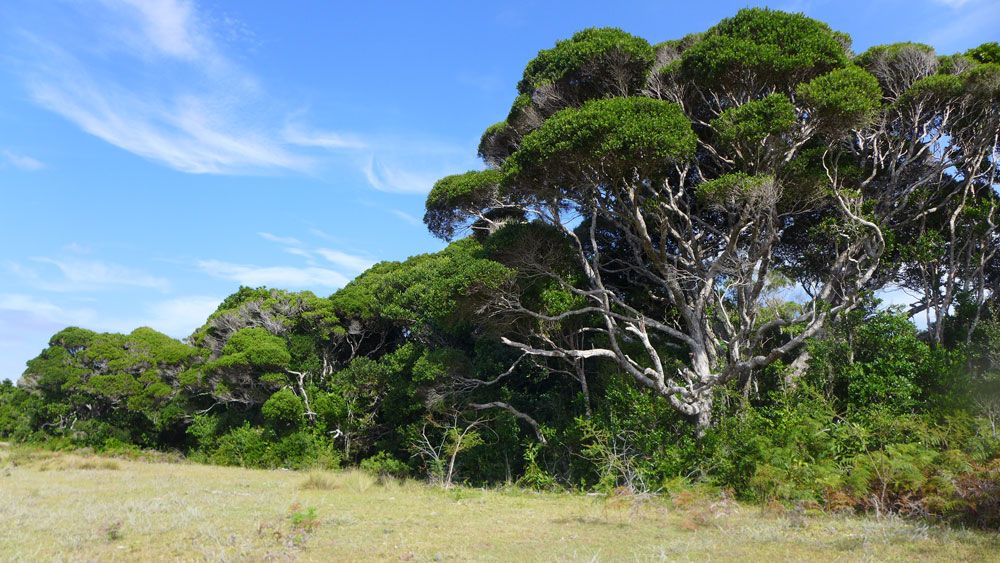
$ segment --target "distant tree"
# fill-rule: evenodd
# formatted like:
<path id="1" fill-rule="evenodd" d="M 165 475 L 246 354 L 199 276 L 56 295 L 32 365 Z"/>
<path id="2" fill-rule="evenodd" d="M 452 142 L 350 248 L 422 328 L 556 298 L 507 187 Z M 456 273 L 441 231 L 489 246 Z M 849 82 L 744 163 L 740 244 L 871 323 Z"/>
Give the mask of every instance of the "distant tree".
<path id="1" fill-rule="evenodd" d="M 37 357 L 29 361 L 19 384 L 21 388 L 41 398 L 47 407 L 45 427 L 56 433 L 76 431 L 77 422 L 89 420 L 116 428 L 138 442 L 155 441 L 152 437 L 142 434 L 173 430 L 183 425 L 188 415 L 179 384 L 182 374 L 201 361 L 201 355 L 197 349 L 148 328 L 139 328 L 129 334 L 99 333 L 71 326 L 54 335 L 46 349 Z"/>
<path id="2" fill-rule="evenodd" d="M 553 227 L 576 261 L 571 270 L 543 260 L 525 267 L 571 297 L 560 311 L 524 300 L 518 286 L 497 299 L 496 310 L 539 321 L 529 336 L 511 332 L 502 341 L 527 354 L 571 363 L 583 360 L 609 360 L 631 379 L 661 395 L 680 411 L 695 418 L 701 434 L 711 424 L 714 390 L 732 380 L 749 377 L 780 359 L 793 359 L 830 321 L 852 310 L 865 296 L 908 273 L 913 277 L 937 276 L 925 289 L 924 304 L 947 316 L 958 287 L 984 302 L 984 264 L 995 259 L 997 146 L 1000 123 L 1000 67 L 986 53 L 940 61 L 928 47 L 910 44 L 878 47 L 855 59 L 847 36 L 803 15 L 749 8 L 699 34 L 655 45 L 616 29 L 588 29 L 539 53 L 527 66 L 508 118 L 485 131 L 479 150 L 489 169 L 441 179 L 428 196 L 425 222 L 434 234 L 449 239 L 466 226 L 483 236 L 498 236 L 511 222 L 530 221 Z M 785 277 L 806 296 L 796 308 L 763 307 L 772 272 Z M 545 326 L 586 318 L 584 339 L 552 339 Z M 942 233 L 943 243 L 920 257 L 898 246 L 900 240 L 926 240 L 928 232 Z M 914 262 L 930 254 L 939 268 L 926 273 Z"/>

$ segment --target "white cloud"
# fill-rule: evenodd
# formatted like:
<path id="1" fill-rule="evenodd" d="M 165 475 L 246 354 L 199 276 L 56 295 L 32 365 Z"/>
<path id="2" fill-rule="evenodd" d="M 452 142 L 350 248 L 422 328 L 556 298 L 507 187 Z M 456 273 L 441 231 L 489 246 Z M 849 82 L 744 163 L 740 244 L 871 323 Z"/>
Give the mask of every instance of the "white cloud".
<path id="1" fill-rule="evenodd" d="M 401 220 L 414 226 L 423 227 L 424 225 L 422 221 L 418 218 L 410 214 L 398 209 L 390 209 L 389 212 Z"/>
<path id="2" fill-rule="evenodd" d="M 303 244 L 298 239 L 291 237 L 284 237 L 280 236 L 267 232 L 258 232 L 257 234 L 262 238 L 269 241 L 281 244 L 297 246 Z"/>
<path id="3" fill-rule="evenodd" d="M 390 166 L 380 163 L 373 155 L 361 169 L 369 183 L 376 190 L 393 193 L 422 194 L 428 193 L 433 185 L 443 174 L 423 171 L 419 172 L 400 168 L 396 166 Z"/>
<path id="4" fill-rule="evenodd" d="M 318 228 L 313 227 L 309 229 L 310 234 L 325 240 L 336 242 L 339 240 L 338 237 L 335 237 Z"/>
<path id="5" fill-rule="evenodd" d="M 214 98 L 211 94 L 178 95 L 166 100 L 154 93 L 143 93 L 99 82 L 79 69 L 65 68 L 63 73 L 32 77 L 29 83 L 29 92 L 38 104 L 70 120 L 86 132 L 124 150 L 188 173 L 248 173 L 265 169 L 307 170 L 310 166 L 310 160 L 293 154 L 271 141 L 266 133 L 241 126 L 227 111 L 227 101 Z"/>
<path id="6" fill-rule="evenodd" d="M 189 335 L 208 318 L 222 300 L 215 297 L 195 295 L 148 303 L 139 306 L 141 313 L 134 316 L 123 317 L 99 313 L 95 309 L 67 307 L 29 295 L 8 293 L 0 295 L 0 380 L 7 378 L 14 380 L 23 372 L 26 361 L 35 356 L 45 347 L 52 334 L 68 326 L 78 326 L 92 330 L 128 333 L 141 326 L 147 326 L 176 338 L 183 338 Z"/>
<path id="7" fill-rule="evenodd" d="M 51 264 L 60 270 L 68 282 L 84 287 L 131 286 L 155 289 L 162 291 L 168 291 L 171 285 L 167 279 L 159 277 L 131 268 L 117 264 L 99 261 L 70 259 L 66 260 L 60 260 L 42 257 L 32 259 L 37 262 Z"/>
<path id="8" fill-rule="evenodd" d="M 162 53 L 176 58 L 189 59 L 197 58 L 202 50 L 209 46 L 210 42 L 199 33 L 193 3 L 185 0 L 104 0 L 104 4 L 113 9 L 130 11 L 138 19 L 147 45 L 152 45 Z"/>
<path id="9" fill-rule="evenodd" d="M 372 187 L 385 192 L 424 194 L 437 178 L 452 170 L 457 163 L 469 163 L 472 153 L 469 145 L 393 135 L 363 135 L 295 120 L 299 111 L 287 111 L 279 101 L 268 97 L 257 76 L 238 62 L 231 37 L 235 24 L 231 18 L 209 18 L 195 0 L 101 0 L 91 3 L 69 2 L 59 12 L 66 20 L 22 33 L 23 45 L 12 55 L 31 100 L 91 135 L 131 153 L 182 172 L 202 174 L 320 173 L 340 155 L 347 153 Z M 53 34 L 60 24 L 70 24 L 75 33 Z M 239 36 L 253 35 L 241 26 Z"/>
<path id="10" fill-rule="evenodd" d="M 8 150 L 3 150 L 1 154 L 6 162 L 19 169 L 27 171 L 36 171 L 45 167 L 44 163 L 34 158 Z"/>
<path id="11" fill-rule="evenodd" d="M 153 303 L 147 306 L 145 315 L 134 321 L 127 322 L 125 330 L 131 330 L 138 326 L 148 326 L 176 338 L 182 338 L 191 334 L 195 328 L 201 326 L 222 300 L 216 297 L 196 295 L 171 299 Z"/>
<path id="12" fill-rule="evenodd" d="M 367 258 L 350 254 L 337 250 L 322 248 L 318 248 L 315 252 L 330 262 L 354 272 L 361 272 L 371 267 L 375 262 Z"/>
<path id="13" fill-rule="evenodd" d="M 940 25 L 936 25 L 929 28 L 925 41 L 938 48 L 942 52 L 959 49 L 963 50 L 969 46 L 970 42 L 974 45 L 979 40 L 995 40 L 995 30 L 1000 24 L 1000 3 L 992 0 L 983 2 L 958 0 L 938 0 L 941 4 L 946 4 L 957 12 L 961 8 L 961 12 L 953 17 L 943 19 Z"/>
<path id="14" fill-rule="evenodd" d="M 369 144 L 358 136 L 350 133 L 323 131 L 308 131 L 298 126 L 287 126 L 283 132 L 284 138 L 288 143 L 299 146 L 323 148 L 329 150 L 356 150 L 368 148 Z"/>
<path id="15" fill-rule="evenodd" d="M 280 244 L 285 245 L 284 251 L 289 254 L 295 255 L 306 259 L 310 266 L 315 266 L 313 261 L 316 254 L 330 262 L 348 271 L 357 273 L 366 270 L 376 262 L 367 257 L 353 254 L 339 250 L 327 248 L 302 248 L 303 244 L 298 238 L 278 236 L 264 231 L 257 234 L 266 240 Z M 315 228 L 309 230 L 313 235 L 328 240 L 334 240 L 331 236 Z"/>
<path id="16" fill-rule="evenodd" d="M 316 267 L 301 268 L 280 266 L 269 267 L 239 264 L 215 260 L 204 260 L 198 262 L 198 267 L 204 272 L 212 276 L 237 282 L 243 285 L 254 286 L 266 285 L 270 286 L 303 288 L 314 287 L 342 287 L 350 280 L 341 273 L 328 269 Z"/>
<path id="17" fill-rule="evenodd" d="M 931 0 L 935 3 L 947 6 L 954 9 L 960 8 L 964 6 L 969 3 L 969 0 Z"/>
<path id="18" fill-rule="evenodd" d="M 67 326 L 79 326 L 93 330 L 129 333 L 137 327 L 147 326 L 169 335 L 180 338 L 188 335 L 205 321 L 222 300 L 216 297 L 195 295 L 148 303 L 142 306 L 142 313 L 132 317 L 118 317 L 101 314 L 91 308 L 67 308 L 46 300 L 23 294 L 0 294 L 0 318 L 12 317 L 11 313 L 21 313 L 13 328 L 17 330 L 34 329 L 52 332 Z"/>
<path id="19" fill-rule="evenodd" d="M 312 253 L 307 250 L 301 248 L 295 247 L 288 247 L 283 250 L 290 254 L 302 257 L 308 260 L 312 261 L 313 257 Z"/>
<path id="20" fill-rule="evenodd" d="M 64 308 L 46 300 L 39 299 L 33 296 L 22 294 L 11 294 L 0 294 L 0 310 L 27 313 L 31 316 L 25 320 L 25 324 L 36 326 L 43 326 L 47 329 L 57 325 L 79 325 L 93 323 L 97 318 L 97 312 L 88 308 Z M 24 327 L 13 327 L 19 329 Z"/>
<path id="21" fill-rule="evenodd" d="M 64 292 L 108 289 L 114 287 L 128 286 L 155 289 L 161 291 L 169 291 L 170 285 L 169 280 L 136 269 L 113 263 L 96 260 L 68 259 L 57 259 L 45 257 L 36 257 L 31 259 L 35 263 L 53 265 L 62 275 L 61 279 L 54 281 L 47 279 L 34 269 L 15 262 L 8 263 L 6 267 L 9 271 L 37 289 Z"/>
<path id="22" fill-rule="evenodd" d="M 75 19 L 85 38 L 74 41 L 67 37 L 50 38 L 28 37 L 30 54 L 20 63 L 30 97 L 39 105 L 66 118 L 86 132 L 127 151 L 184 172 L 227 174 L 281 170 L 310 171 L 313 162 L 280 143 L 277 124 L 285 118 L 271 115 L 270 102 L 261 98 L 256 78 L 223 55 L 194 3 L 184 0 L 104 0 L 99 4 L 63 11 Z M 255 115 L 252 124 L 245 116 Z"/>

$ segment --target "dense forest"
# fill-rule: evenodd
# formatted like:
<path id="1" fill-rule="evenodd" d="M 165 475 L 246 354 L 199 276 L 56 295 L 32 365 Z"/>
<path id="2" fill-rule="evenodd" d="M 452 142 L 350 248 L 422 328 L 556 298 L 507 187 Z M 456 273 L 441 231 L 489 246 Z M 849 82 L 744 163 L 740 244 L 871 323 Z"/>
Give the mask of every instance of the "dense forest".
<path id="1" fill-rule="evenodd" d="M 656 44 L 612 28 L 586 29 L 540 53 L 527 64 L 507 119 L 486 129 L 478 150 L 486 168 L 440 179 L 427 197 L 425 224 L 449 245 L 439 252 L 376 265 L 329 297 L 277 289 L 240 287 L 184 342 L 143 327 L 124 335 L 69 328 L 56 333 L 15 384 L 0 385 L 0 436 L 13 440 L 116 451 L 143 448 L 180 451 L 195 461 L 256 467 L 360 466 L 379 473 L 485 485 L 514 482 L 529 488 L 655 491 L 697 483 L 731 490 L 739 498 L 938 517 L 1000 527 L 1000 229 L 1000 45 L 991 42 L 962 54 L 939 55 L 928 45 L 901 42 L 853 53 L 849 37 L 803 15 L 749 8 L 703 32 Z M 905 306 L 882 305 L 885 295 L 907 295 Z"/>

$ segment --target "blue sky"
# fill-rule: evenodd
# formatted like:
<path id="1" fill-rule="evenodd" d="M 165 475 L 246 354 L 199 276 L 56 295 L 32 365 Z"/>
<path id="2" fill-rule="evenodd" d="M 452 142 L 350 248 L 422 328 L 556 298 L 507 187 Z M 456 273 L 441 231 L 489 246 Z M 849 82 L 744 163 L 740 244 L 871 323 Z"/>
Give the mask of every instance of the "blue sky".
<path id="1" fill-rule="evenodd" d="M 149 0 L 5 0 L 0 10 L 0 318 L 0 378 L 16 379 L 53 333 L 68 324 L 121 332 L 146 324 L 179 338 L 187 335 L 239 284 L 305 289 L 327 296 L 373 262 L 441 249 L 443 243 L 430 237 L 420 223 L 424 195 L 439 176 L 479 167 L 474 153 L 482 129 L 506 116 L 522 67 L 537 51 L 588 26 L 616 26 L 656 42 L 703 29 L 753 2 L 396 2 Z M 908 40 L 927 42 L 946 54 L 998 39 L 1000 4 L 992 0 L 792 1 L 767 3 L 770 7 L 807 13 L 853 35 L 856 51 L 874 44 Z"/>

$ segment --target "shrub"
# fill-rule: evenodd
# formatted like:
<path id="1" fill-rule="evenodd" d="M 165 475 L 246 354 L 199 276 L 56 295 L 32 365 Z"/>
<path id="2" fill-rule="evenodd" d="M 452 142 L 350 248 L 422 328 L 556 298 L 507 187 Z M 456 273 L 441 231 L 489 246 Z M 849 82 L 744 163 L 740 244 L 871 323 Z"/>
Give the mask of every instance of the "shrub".
<path id="1" fill-rule="evenodd" d="M 278 433 L 293 431 L 301 426 L 304 420 L 304 406 L 302 401 L 291 389 L 283 388 L 274 393 L 262 406 L 261 412 L 265 420 L 271 429 Z"/>
<path id="2" fill-rule="evenodd" d="M 535 443 L 525 449 L 524 455 L 526 464 L 522 476 L 518 479 L 517 484 L 537 491 L 552 490 L 558 488 L 558 483 L 555 477 L 550 474 L 540 467 L 537 462 L 538 451 L 541 447 L 541 443 Z"/>
<path id="3" fill-rule="evenodd" d="M 217 448 L 210 454 L 210 460 L 214 463 L 222 465 L 233 465 L 245 467 L 268 467 L 273 466 L 269 444 L 263 435 L 263 429 L 252 427 L 248 421 L 242 426 L 232 430 L 218 439 Z"/>
<path id="4" fill-rule="evenodd" d="M 986 529 L 1000 529 L 1000 459 L 995 459 L 990 464 L 975 467 L 974 470 L 959 477 L 955 484 L 955 496 L 958 500 L 958 505 L 954 510 L 956 517 L 965 523 Z"/>
<path id="5" fill-rule="evenodd" d="M 361 469 L 374 475 L 381 476 L 389 476 L 398 478 L 402 478 L 408 475 L 410 471 L 409 466 L 385 451 L 380 451 L 375 455 L 364 460 L 360 464 Z"/>
<path id="6" fill-rule="evenodd" d="M 271 446 L 271 455 L 275 462 L 283 466 L 295 469 L 302 469 L 312 467 L 331 469 L 339 467 L 340 457 L 333 444 L 323 438 L 305 431 L 299 431 L 283 437 Z"/>

